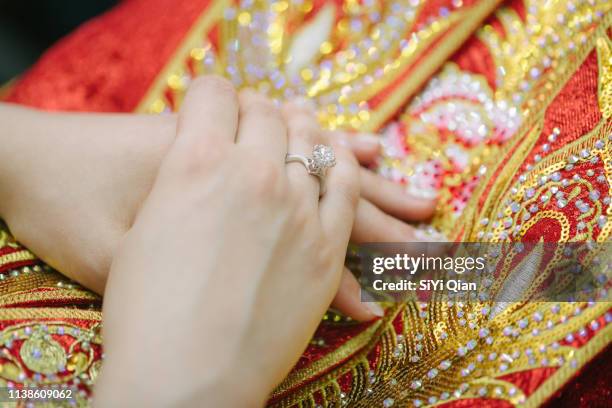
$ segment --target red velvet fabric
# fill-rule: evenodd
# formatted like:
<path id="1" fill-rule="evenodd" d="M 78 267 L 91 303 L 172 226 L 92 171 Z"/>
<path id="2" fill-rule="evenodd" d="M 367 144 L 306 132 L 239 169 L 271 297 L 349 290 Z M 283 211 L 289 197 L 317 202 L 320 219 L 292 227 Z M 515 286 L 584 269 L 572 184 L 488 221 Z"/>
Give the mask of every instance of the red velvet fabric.
<path id="1" fill-rule="evenodd" d="M 153 81 L 172 55 L 196 19 L 206 10 L 209 0 L 131 0 L 122 3 L 107 13 L 85 24 L 51 48 L 17 83 L 8 97 L 8 101 L 50 110 L 62 110 L 100 112 L 126 112 L 133 111 Z"/>

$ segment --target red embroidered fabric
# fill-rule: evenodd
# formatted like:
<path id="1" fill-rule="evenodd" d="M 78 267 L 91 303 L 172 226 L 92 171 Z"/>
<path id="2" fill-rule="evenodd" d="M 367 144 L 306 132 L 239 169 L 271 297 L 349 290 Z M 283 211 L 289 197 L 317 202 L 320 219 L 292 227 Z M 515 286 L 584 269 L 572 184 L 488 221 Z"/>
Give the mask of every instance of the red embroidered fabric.
<path id="1" fill-rule="evenodd" d="M 133 111 L 185 38 L 193 24 L 205 13 L 210 2 L 206 0 L 129 0 L 102 16 L 86 24 L 54 46 L 15 85 L 7 99 L 11 102 L 52 110 L 127 112 Z M 598 98 L 599 69 L 597 52 L 592 51 L 547 107 L 539 135 L 521 167 L 512 178 L 516 180 L 529 163 L 533 163 L 543 144 L 548 143 L 552 152 L 582 137 L 593 129 L 602 118 Z M 547 401 L 547 406 L 574 406 L 587 407 L 610 406 L 610 378 L 607 367 L 612 363 L 612 349 L 608 347 Z M 492 93 L 498 89 L 498 62 L 483 38 L 472 36 L 450 59 L 462 73 L 481 75 Z M 325 340 L 309 347 L 299 361 L 296 370 L 303 369 L 324 358 L 369 328 L 369 324 L 334 325 L 323 323 L 317 333 L 317 338 Z M 540 367 L 499 377 L 520 389 L 529 397 L 558 369 L 550 367 Z M 395 126 L 404 154 L 415 147 L 408 142 L 412 135 L 410 126 L 422 112 L 411 114 L 409 109 L 395 117 L 391 127 Z M 449 208 L 458 212 L 471 198 L 478 181 L 469 180 L 450 189 Z M 441 406 L 468 407 L 477 405 L 492 408 L 513 406 L 509 401 L 493 398 L 470 398 L 450 402 Z M 525 236 L 525 240 L 544 238 L 555 240 L 560 237 L 558 228 L 550 222 L 542 222 L 533 226 Z M 352 358 L 348 355 L 330 365 L 327 369 L 297 384 L 294 388 L 273 398 L 272 403 L 280 401 L 288 394 L 322 377 Z M 457 2 L 444 0 L 434 0 L 427 3 L 421 11 L 424 20 L 435 17 L 441 8 Z M 410 77 L 405 75 L 369 101 L 374 108 L 392 95 L 395 88 Z M 377 343 L 366 357 L 370 367 L 377 367 L 385 357 L 382 344 Z M 345 372 L 336 380 L 341 392 L 349 394 L 356 380 L 352 372 Z M 69 299 L 56 303 L 50 301 L 43 303 L 30 302 L 14 303 L 18 307 L 41 305 L 47 306 L 75 304 L 82 307 L 87 300 L 73 301 Z M 522 0 L 507 1 L 506 6 L 522 18 L 526 19 L 527 11 Z M 576 166 L 570 176 L 576 174 L 596 184 L 595 176 L 588 176 L 588 170 L 597 170 L 597 166 Z M 578 348 L 587 343 L 596 331 L 588 331 L 587 335 L 562 343 Z M 35 264 L 33 260 L 18 260 L 5 265 L 3 272 Z M 487 22 L 497 34 L 507 35 L 505 26 L 498 17 Z M 207 35 L 218 48 L 221 41 L 219 27 L 215 25 Z M 572 204 L 562 211 L 569 219 L 576 220 L 581 211 Z M 547 139 L 556 127 L 563 129 L 562 135 L 550 143 Z M 398 317 L 391 324 L 399 334 L 406 321 Z M 514 152 L 498 157 L 500 164 L 510 162 Z M 490 192 L 487 188 L 476 205 L 483 206 Z M 322 403 L 326 400 L 318 390 L 313 397 L 315 403 Z M 15 248 L 0 248 L 0 256 L 16 252 Z M 328 2 L 316 0 L 313 5 L 313 11 L 322 7 Z M 446 129 L 440 131 L 441 139 L 446 140 L 452 132 Z M 488 140 L 487 146 L 501 145 L 506 141 Z M 430 104 L 450 99 L 456 95 L 444 95 Z M 82 318 L 78 326 L 90 327 L 92 322 Z M 410 101 L 404 101 L 397 109 L 406 109 Z M 593 236 L 602 231 L 594 223 Z M 449 39 L 444 38 L 433 44 L 437 46 Z M 571 234 L 578 232 L 574 221 Z M 599 317 L 600 326 L 606 325 L 604 319 Z M 167 90 L 169 100 L 176 96 Z M 342 2 L 337 0 L 334 5 L 341 8 Z M 463 1 L 468 6 L 477 1 Z"/>
<path id="2" fill-rule="evenodd" d="M 50 110 L 61 110 L 103 112 L 132 112 L 153 81 L 175 51 L 195 20 L 206 11 L 209 0 L 168 1 L 164 0 L 131 0 L 122 3 L 107 13 L 85 24 L 46 52 L 37 63 L 18 82 L 8 97 L 8 101 Z"/>

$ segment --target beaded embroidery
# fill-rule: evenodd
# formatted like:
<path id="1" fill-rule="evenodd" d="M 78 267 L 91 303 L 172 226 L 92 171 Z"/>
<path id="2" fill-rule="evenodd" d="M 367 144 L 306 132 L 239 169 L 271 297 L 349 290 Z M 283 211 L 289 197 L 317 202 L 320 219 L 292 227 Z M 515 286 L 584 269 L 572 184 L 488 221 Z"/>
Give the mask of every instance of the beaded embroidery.
<path id="1" fill-rule="evenodd" d="M 525 237 L 544 221 L 559 228 L 561 241 L 606 241 L 610 232 L 610 191 L 612 164 L 610 156 L 610 5 L 603 1 L 525 1 L 523 18 L 517 1 L 499 9 L 490 23 L 479 29 L 459 55 L 469 52 L 474 40 L 485 46 L 496 72 L 489 76 L 463 68 L 461 58 L 454 58 L 405 106 L 410 94 L 462 43 L 446 37 L 479 23 L 496 2 L 448 1 L 432 8 L 428 1 L 386 2 L 349 0 L 318 5 L 305 1 L 243 2 L 230 8 L 227 1 L 215 1 L 189 39 L 144 99 L 138 110 L 158 113 L 176 109 L 192 76 L 208 72 L 222 72 L 240 86 L 253 85 L 279 99 L 299 94 L 311 96 L 318 103 L 320 121 L 329 128 L 375 129 L 386 123 L 383 136 L 385 150 L 379 166 L 380 173 L 414 188 L 438 190 L 442 201 L 433 223 L 450 237 L 466 240 L 515 241 Z M 329 312 L 299 365 L 271 396 L 271 406 L 424 406 L 468 398 L 496 399 L 529 406 L 541 403 L 611 340 L 609 302 L 531 303 L 494 309 L 489 302 L 406 303 L 389 307 L 384 319 L 361 325 Z M 14 306 L 0 310 L 5 351 L 0 378 L 6 382 L 34 384 L 50 381 L 78 385 L 83 391 L 82 405 L 100 367 L 99 300 L 47 268 L 36 266 L 33 256 L 10 241 L 9 235 L 0 228 L 0 284 L 2 304 Z M 545 115 L 555 99 L 594 57 L 598 63 L 598 123 L 575 137 Z M 50 298 L 81 306 L 93 304 L 92 311 L 59 307 L 51 309 L 20 307 L 43 299 L 38 291 L 52 288 Z M 521 389 L 512 379 L 533 369 L 548 370 L 546 381 Z M 444 51 L 444 57 L 427 59 L 427 48 Z M 220 29 L 217 41 L 205 36 L 212 27 Z M 403 108 L 398 120 L 388 123 L 394 112 Z M 19 288 L 30 289 L 25 295 L 16 295 Z"/>

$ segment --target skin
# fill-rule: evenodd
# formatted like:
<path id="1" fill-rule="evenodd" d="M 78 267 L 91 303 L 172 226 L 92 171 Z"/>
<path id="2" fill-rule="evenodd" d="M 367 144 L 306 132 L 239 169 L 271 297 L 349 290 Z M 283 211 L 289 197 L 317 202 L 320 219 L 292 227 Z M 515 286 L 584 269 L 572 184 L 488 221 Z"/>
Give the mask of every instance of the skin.
<path id="1" fill-rule="evenodd" d="M 118 244 L 131 226 L 140 207 L 149 193 L 162 159 L 176 138 L 177 119 L 176 115 L 86 114 L 48 113 L 0 103 L 0 121 L 3 125 L 0 149 L 0 217 L 6 221 L 15 237 L 49 264 L 76 281 L 98 293 L 103 293 L 112 259 Z M 423 221 L 432 215 L 435 205 L 435 199 L 410 196 L 401 186 L 381 178 L 365 168 L 360 168 L 361 193 L 351 237 L 354 243 L 420 241 L 428 239 L 402 220 Z M 312 112 L 306 103 L 289 103 L 281 110 L 284 118 L 297 117 L 307 133 L 311 134 L 313 142 L 306 152 L 316 143 L 329 144 L 333 141 L 351 150 L 363 165 L 371 164 L 378 154 L 378 142 L 371 136 L 324 132 L 310 119 Z M 350 272 L 345 270 L 340 289 L 333 303 L 334 307 L 358 320 L 367 320 L 383 313 L 375 303 L 360 303 L 358 284 Z M 266 117 L 253 116 L 253 126 Z M 216 149 L 212 146 L 208 153 L 212 158 Z"/>
<path id="2" fill-rule="evenodd" d="M 156 180 L 134 223 L 119 246 L 110 271 L 104 305 L 105 362 L 93 396 L 95 407 L 143 406 L 152 407 L 180 407 L 205 406 L 242 407 L 261 406 L 275 385 L 285 377 L 307 344 L 342 281 L 343 262 L 359 200 L 359 167 L 352 153 L 336 143 L 337 165 L 328 172 L 328 190 L 319 201 L 319 183 L 298 164 L 284 164 L 286 151 L 307 153 L 318 138 L 314 118 L 298 110 L 281 112 L 267 99 L 245 92 L 238 97 L 228 82 L 215 78 L 197 79 L 189 90 L 179 119 L 177 139 L 163 160 Z"/>

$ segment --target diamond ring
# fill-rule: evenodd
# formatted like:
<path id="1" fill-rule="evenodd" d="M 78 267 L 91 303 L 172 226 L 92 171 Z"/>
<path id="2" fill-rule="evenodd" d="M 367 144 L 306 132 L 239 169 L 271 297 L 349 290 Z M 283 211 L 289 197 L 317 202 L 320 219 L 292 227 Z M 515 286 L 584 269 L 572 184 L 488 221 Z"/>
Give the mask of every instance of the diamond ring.
<path id="1" fill-rule="evenodd" d="M 336 162 L 335 155 L 333 149 L 329 146 L 318 144 L 313 147 L 312 158 L 297 154 L 286 154 L 285 163 L 299 162 L 303 164 L 307 170 L 308 173 L 319 178 L 320 182 L 320 195 L 324 194 L 324 182 L 327 169 L 335 166 Z"/>

